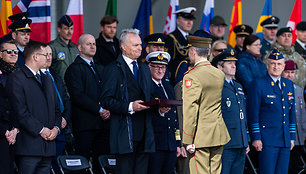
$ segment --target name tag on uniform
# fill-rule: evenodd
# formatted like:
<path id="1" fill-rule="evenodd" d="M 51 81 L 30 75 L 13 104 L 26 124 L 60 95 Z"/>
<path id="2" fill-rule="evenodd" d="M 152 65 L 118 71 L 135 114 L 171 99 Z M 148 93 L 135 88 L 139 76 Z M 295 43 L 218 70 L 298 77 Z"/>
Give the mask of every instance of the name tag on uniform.
<path id="1" fill-rule="evenodd" d="M 274 95 L 267 95 L 267 98 L 276 98 L 276 96 Z"/>

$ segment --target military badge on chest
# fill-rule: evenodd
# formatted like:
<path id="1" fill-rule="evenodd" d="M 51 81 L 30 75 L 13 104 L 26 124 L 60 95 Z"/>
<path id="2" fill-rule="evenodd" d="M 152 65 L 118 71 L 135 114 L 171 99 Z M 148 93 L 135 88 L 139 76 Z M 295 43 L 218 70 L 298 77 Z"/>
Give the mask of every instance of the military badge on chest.
<path id="1" fill-rule="evenodd" d="M 58 59 L 60 60 L 64 60 L 65 58 L 65 53 L 63 52 L 59 52 L 58 55 Z"/>
<path id="2" fill-rule="evenodd" d="M 288 92 L 287 95 L 288 95 L 288 99 L 289 101 L 294 99 L 293 94 L 294 93 Z"/>
<path id="3" fill-rule="evenodd" d="M 231 101 L 229 99 L 228 97 L 226 103 L 227 107 L 230 107 L 231 105 Z"/>

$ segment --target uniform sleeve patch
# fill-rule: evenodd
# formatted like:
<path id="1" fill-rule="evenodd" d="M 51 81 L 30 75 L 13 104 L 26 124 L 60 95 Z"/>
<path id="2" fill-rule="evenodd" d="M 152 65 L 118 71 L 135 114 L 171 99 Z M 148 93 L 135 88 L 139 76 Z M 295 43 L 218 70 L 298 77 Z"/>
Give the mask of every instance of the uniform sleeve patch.
<path id="1" fill-rule="evenodd" d="M 66 56 L 64 52 L 59 52 L 58 54 L 58 58 L 59 60 L 63 60 L 67 57 Z"/>
<path id="2" fill-rule="evenodd" d="M 189 80 L 185 80 L 185 86 L 188 88 L 192 86 L 192 79 L 187 79 Z"/>

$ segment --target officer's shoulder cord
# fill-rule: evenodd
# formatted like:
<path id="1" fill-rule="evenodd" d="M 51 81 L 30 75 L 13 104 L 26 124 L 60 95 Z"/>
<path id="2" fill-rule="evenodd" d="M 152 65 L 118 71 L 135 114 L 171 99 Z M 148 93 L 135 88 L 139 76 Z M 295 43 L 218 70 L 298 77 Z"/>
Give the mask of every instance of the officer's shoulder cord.
<path id="1" fill-rule="evenodd" d="M 175 55 L 176 51 L 175 53 L 175 49 L 183 56 L 187 56 L 188 52 L 188 50 L 184 49 L 183 48 L 181 52 L 180 48 L 182 48 L 186 46 L 182 46 L 178 41 L 173 34 L 169 34 L 169 36 L 174 40 L 173 44 L 174 42 L 174 49 L 175 47 L 173 57 L 174 60 L 176 56 Z"/>

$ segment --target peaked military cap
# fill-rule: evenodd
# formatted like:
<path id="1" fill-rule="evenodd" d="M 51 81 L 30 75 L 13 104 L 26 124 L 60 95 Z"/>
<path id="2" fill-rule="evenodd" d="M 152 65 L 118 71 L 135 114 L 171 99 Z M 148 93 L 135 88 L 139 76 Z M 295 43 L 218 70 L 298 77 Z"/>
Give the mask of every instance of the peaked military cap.
<path id="1" fill-rule="evenodd" d="M 276 36 L 279 36 L 286 32 L 292 33 L 292 28 L 290 27 L 283 27 L 285 28 L 280 28 L 277 32 Z"/>
<path id="2" fill-rule="evenodd" d="M 177 16 L 178 17 L 180 16 L 187 19 L 195 19 L 194 14 L 194 13 L 196 10 L 196 8 L 192 7 L 188 7 L 186 8 L 185 8 L 178 10 L 175 12 L 174 12 Z"/>
<path id="3" fill-rule="evenodd" d="M 262 21 L 260 25 L 263 27 L 268 28 L 278 28 L 279 18 L 275 16 L 272 16 L 272 17 L 265 19 L 267 20 Z"/>
<path id="4" fill-rule="evenodd" d="M 19 20 L 26 19 L 28 18 L 29 14 L 28 12 L 24 12 L 16 14 L 15 14 L 8 17 L 12 22 L 12 23 Z"/>
<path id="5" fill-rule="evenodd" d="M 210 24 L 212 25 L 221 26 L 219 25 L 227 26 L 227 24 L 225 22 L 224 18 L 220 16 L 214 16 L 212 19 Z"/>
<path id="6" fill-rule="evenodd" d="M 303 21 L 299 23 L 296 25 L 296 30 L 300 30 L 305 31 L 306 29 L 306 21 Z"/>
<path id="7" fill-rule="evenodd" d="M 297 70 L 298 69 L 296 63 L 292 60 L 289 60 L 285 61 L 285 69 L 283 70 Z"/>
<path id="8" fill-rule="evenodd" d="M 69 17 L 71 16 L 65 15 L 63 16 L 59 19 L 59 23 L 63 24 L 69 27 L 71 27 L 73 24 L 73 22 L 71 18 Z"/>
<path id="9" fill-rule="evenodd" d="M 153 52 L 149 53 L 146 57 L 146 61 L 153 64 L 159 64 L 168 65 L 169 60 L 170 62 L 171 57 L 169 53 L 161 51 L 155 51 L 157 52 Z"/>
<path id="10" fill-rule="evenodd" d="M 251 26 L 247 25 L 246 25 L 242 24 L 244 25 L 239 25 L 235 27 L 234 27 L 233 31 L 235 32 L 237 36 L 247 36 L 252 34 L 253 32 L 253 30 Z"/>
<path id="11" fill-rule="evenodd" d="M 199 36 L 189 35 L 188 34 L 187 39 L 189 43 L 187 46 L 187 47 L 194 46 L 192 47 L 203 48 L 209 48 L 209 46 L 211 43 L 212 39 L 208 37 L 202 36 L 203 37 Z"/>
<path id="12" fill-rule="evenodd" d="M 280 53 L 278 49 L 273 49 L 268 58 L 274 60 L 279 60 L 284 58 L 283 54 Z"/>
<path id="13" fill-rule="evenodd" d="M 148 44 L 159 45 L 164 46 L 165 44 L 166 35 L 162 33 L 156 33 L 152 34 L 144 38 L 144 41 Z"/>
<path id="14" fill-rule="evenodd" d="M 30 23 L 31 25 L 32 21 L 31 19 L 23 19 L 21 20 L 15 21 L 15 22 L 10 25 L 9 24 L 9 29 L 11 29 L 13 31 L 31 32 Z"/>
<path id="15" fill-rule="evenodd" d="M 218 62 L 221 61 L 235 61 L 239 60 L 235 57 L 237 57 L 237 54 L 235 50 L 231 48 L 224 50 L 223 52 L 213 58 L 212 63 L 212 65 L 216 67 Z"/>

